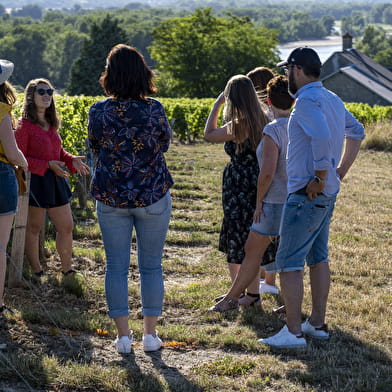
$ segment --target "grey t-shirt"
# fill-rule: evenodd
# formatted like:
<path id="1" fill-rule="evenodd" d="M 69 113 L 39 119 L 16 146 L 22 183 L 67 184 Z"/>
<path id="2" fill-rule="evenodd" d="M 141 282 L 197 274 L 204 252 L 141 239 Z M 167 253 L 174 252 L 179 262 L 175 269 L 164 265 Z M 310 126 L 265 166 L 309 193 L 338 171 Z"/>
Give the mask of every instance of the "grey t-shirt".
<path id="1" fill-rule="evenodd" d="M 279 153 L 276 171 L 270 187 L 263 200 L 265 202 L 270 203 L 281 204 L 285 203 L 287 196 L 287 184 L 286 161 L 286 157 L 288 141 L 288 136 L 287 129 L 289 118 L 276 118 L 264 127 L 263 134 L 270 136 L 278 147 Z M 260 169 L 262 167 L 263 157 L 262 158 L 263 140 L 262 139 L 256 150 L 257 157 Z"/>

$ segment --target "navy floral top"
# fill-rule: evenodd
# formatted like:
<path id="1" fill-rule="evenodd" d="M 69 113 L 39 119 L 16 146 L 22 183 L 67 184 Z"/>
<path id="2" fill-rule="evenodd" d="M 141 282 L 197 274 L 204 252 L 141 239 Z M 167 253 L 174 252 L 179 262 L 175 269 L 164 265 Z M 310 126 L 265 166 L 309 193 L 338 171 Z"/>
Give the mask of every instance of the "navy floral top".
<path id="1" fill-rule="evenodd" d="M 150 205 L 160 200 L 174 183 L 166 165 L 164 154 L 169 148 L 171 133 L 170 126 L 163 107 L 159 101 L 151 98 L 144 100 L 119 100 L 108 98 L 92 105 L 89 112 L 88 132 L 89 145 L 97 161 L 94 172 L 91 188 L 91 192 L 94 198 L 107 205 L 117 208 L 137 208 Z"/>

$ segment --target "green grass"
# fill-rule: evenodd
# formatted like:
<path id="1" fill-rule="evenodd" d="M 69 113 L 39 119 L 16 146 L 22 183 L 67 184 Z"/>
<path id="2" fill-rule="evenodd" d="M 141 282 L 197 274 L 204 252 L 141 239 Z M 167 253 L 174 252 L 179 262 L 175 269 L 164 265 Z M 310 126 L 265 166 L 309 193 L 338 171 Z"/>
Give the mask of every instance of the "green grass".
<path id="1" fill-rule="evenodd" d="M 134 331 L 135 341 L 132 354 L 124 357 L 116 353 L 112 345 L 116 330 L 107 315 L 104 288 L 105 258 L 92 201 L 84 211 L 74 206 L 75 225 L 74 262 L 86 281 L 82 296 L 78 297 L 61 284 L 60 264 L 55 249 L 53 230 L 49 230 L 46 245 L 52 254 L 45 265 L 50 274 L 39 284 L 34 284 L 32 290 L 20 288 L 6 290 L 5 302 L 15 309 L 15 313 L 0 320 L 0 343 L 7 343 L 7 349 L 1 351 L 33 387 L 40 391 L 143 391 L 154 392 L 185 391 L 276 391 L 291 392 L 392 391 L 390 326 L 392 301 L 391 289 L 392 209 L 392 153 L 363 149 L 343 184 L 339 195 L 331 229 L 330 250 L 332 282 L 327 314 L 331 335 L 330 342 L 310 341 L 307 349 L 296 352 L 291 350 L 275 351 L 259 344 L 256 339 L 274 334 L 283 325 L 284 319 L 271 311 L 281 303 L 281 297 L 263 296 L 263 309 L 217 314 L 206 313 L 206 309 L 213 304 L 213 298 L 225 292 L 229 286 L 229 276 L 224 255 L 218 251 L 217 246 L 222 215 L 221 198 L 221 180 L 223 168 L 228 159 L 222 146 L 204 143 L 189 145 L 173 143 L 166 160 L 176 182 L 173 188 L 173 211 L 163 258 L 165 281 L 165 308 L 158 324 L 159 334 L 167 345 L 158 353 L 146 356 L 141 347 L 142 325 L 137 264 L 134 247 L 131 260 L 129 285 L 130 327 Z M 5 387 L 23 390 L 24 385 L 14 370 L 0 357 L 0 390 Z M 308 316 L 311 308 L 308 272 L 306 274 L 303 316 Z M 69 339 L 71 348 L 67 347 L 62 334 Z M 50 315 L 43 311 L 40 302 L 44 304 Z"/>

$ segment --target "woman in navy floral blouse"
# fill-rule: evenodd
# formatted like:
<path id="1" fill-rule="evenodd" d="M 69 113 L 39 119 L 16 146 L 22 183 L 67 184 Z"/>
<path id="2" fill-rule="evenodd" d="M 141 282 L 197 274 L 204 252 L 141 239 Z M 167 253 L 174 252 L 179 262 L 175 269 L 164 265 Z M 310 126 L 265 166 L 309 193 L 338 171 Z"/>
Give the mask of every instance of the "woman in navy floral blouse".
<path id="1" fill-rule="evenodd" d="M 159 101 L 147 96 L 157 91 L 153 81 L 154 75 L 152 71 L 146 64 L 142 55 L 135 48 L 121 44 L 112 48 L 107 58 L 106 67 L 99 81 L 108 98 L 92 105 L 89 114 L 89 144 L 96 159 L 91 191 L 97 202 L 97 214 L 103 238 L 107 265 L 105 279 L 105 288 L 110 317 L 114 319 L 118 332 L 115 345 L 119 353 L 130 353 L 133 338 L 128 326 L 128 275 L 133 227 L 136 231 L 138 262 L 141 284 L 142 313 L 144 317 L 144 328 L 143 343 L 145 352 L 159 350 L 162 344 L 155 329 L 158 317 L 162 312 L 164 289 L 161 260 L 171 212 L 171 201 L 169 189 L 174 184 L 166 165 L 164 154 L 168 149 L 171 137 L 171 130 L 163 107 Z"/>

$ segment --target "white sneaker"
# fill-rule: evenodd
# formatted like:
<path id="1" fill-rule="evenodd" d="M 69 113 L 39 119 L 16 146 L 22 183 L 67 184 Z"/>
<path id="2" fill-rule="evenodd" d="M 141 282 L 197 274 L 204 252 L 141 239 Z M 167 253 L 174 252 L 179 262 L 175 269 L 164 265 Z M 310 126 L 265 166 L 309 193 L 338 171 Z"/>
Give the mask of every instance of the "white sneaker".
<path id="1" fill-rule="evenodd" d="M 301 324 L 302 332 L 307 336 L 313 338 L 323 340 L 325 340 L 329 339 L 330 335 L 329 336 L 328 328 L 326 324 L 324 324 L 320 327 L 316 327 L 311 324 L 309 320 L 309 318 L 307 318 L 305 322 Z"/>
<path id="2" fill-rule="evenodd" d="M 259 338 L 258 342 L 277 348 L 306 348 L 306 342 L 305 338 L 303 334 L 300 336 L 293 335 L 288 329 L 286 324 L 278 333 L 268 338 L 260 339 Z"/>
<path id="3" fill-rule="evenodd" d="M 117 337 L 114 342 L 114 344 L 118 352 L 126 354 L 131 352 L 131 348 L 133 340 L 133 332 L 131 329 L 129 332 L 129 336 L 125 336 Z"/>
<path id="4" fill-rule="evenodd" d="M 160 349 L 162 345 L 162 341 L 158 336 L 158 334 L 156 330 L 155 332 L 155 336 L 151 334 L 149 334 L 143 335 L 143 341 L 144 351 L 148 352 L 152 351 L 156 351 Z"/>
<path id="5" fill-rule="evenodd" d="M 260 294 L 264 294 L 269 293 L 274 295 L 278 295 L 279 294 L 279 290 L 276 286 L 267 284 L 264 280 L 262 281 L 260 281 L 259 290 Z"/>

